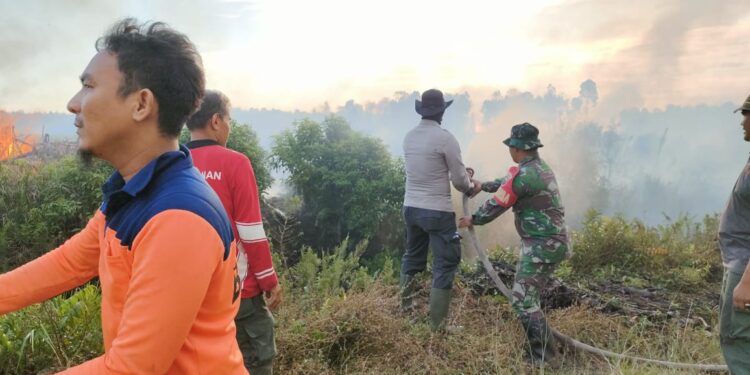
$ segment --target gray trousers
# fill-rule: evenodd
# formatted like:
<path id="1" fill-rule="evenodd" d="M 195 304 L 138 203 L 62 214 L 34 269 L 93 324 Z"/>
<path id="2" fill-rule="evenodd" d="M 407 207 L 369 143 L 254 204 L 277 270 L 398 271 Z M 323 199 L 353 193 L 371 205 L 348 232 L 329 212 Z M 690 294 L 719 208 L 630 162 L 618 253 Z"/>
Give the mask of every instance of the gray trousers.
<path id="1" fill-rule="evenodd" d="M 433 254 L 432 277 L 432 287 L 439 289 L 451 289 L 456 271 L 461 259 L 460 238 L 456 226 L 455 213 L 404 206 L 403 213 L 406 226 L 406 248 L 402 259 L 401 274 L 408 275 L 413 275 L 425 270 L 428 256 L 428 247 L 432 248 Z"/>

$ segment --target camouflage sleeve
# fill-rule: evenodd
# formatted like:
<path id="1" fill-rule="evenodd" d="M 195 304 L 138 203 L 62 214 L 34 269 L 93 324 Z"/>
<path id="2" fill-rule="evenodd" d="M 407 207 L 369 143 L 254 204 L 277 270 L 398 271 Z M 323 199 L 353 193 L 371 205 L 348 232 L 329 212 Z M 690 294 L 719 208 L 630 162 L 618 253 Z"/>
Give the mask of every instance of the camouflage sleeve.
<path id="1" fill-rule="evenodd" d="M 496 179 L 492 181 L 489 181 L 482 183 L 481 188 L 483 191 L 492 193 L 496 192 L 499 188 L 501 186 L 506 182 L 507 178 L 508 177 L 504 177 L 502 178 Z"/>
<path id="2" fill-rule="evenodd" d="M 483 225 L 490 222 L 508 210 L 509 207 L 505 207 L 500 205 L 494 197 L 487 200 L 472 216 L 472 223 L 475 225 Z"/>

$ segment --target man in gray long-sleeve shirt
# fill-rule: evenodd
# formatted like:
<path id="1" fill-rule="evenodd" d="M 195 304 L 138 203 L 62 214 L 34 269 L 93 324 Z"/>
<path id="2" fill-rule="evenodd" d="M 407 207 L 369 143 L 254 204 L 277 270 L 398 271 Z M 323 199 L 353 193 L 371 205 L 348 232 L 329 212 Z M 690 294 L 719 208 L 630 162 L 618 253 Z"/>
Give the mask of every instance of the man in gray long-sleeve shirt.
<path id="1" fill-rule="evenodd" d="M 403 212 L 406 225 L 406 247 L 402 262 L 400 281 L 402 310 L 409 311 L 413 309 L 413 295 L 415 291 L 414 275 L 426 269 L 428 245 L 433 249 L 432 287 L 430 297 L 430 316 L 431 326 L 434 331 L 443 330 L 449 306 L 453 280 L 461 258 L 460 241 L 451 199 L 450 181 L 457 190 L 473 196 L 481 189 L 481 184 L 471 180 L 462 161 L 459 144 L 454 136 L 441 126 L 443 112 L 453 101 L 445 102 L 442 92 L 432 89 L 422 93 L 422 100 L 416 100 L 415 109 L 423 117 L 419 124 L 406 135 L 403 146 L 406 166 L 406 189 Z"/>
<path id="2" fill-rule="evenodd" d="M 719 244 L 724 266 L 724 273 L 720 307 L 720 341 L 722 352 L 732 375 L 750 374 L 750 215 L 750 159 L 738 177 L 728 201 L 725 211 L 722 216 L 719 229 Z M 734 112 L 741 111 L 743 117 L 742 126 L 744 130 L 744 140 L 750 142 L 750 95 L 739 109 Z"/>

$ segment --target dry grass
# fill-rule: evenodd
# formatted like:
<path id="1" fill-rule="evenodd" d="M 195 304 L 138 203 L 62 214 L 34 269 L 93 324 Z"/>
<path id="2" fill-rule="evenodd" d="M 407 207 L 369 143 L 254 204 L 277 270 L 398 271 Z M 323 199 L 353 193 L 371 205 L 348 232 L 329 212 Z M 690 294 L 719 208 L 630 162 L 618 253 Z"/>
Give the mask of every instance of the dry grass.
<path id="1" fill-rule="evenodd" d="M 523 336 L 520 325 L 503 299 L 498 297 L 476 297 L 463 288 L 457 286 L 451 309 L 450 325 L 463 327 L 463 331 L 449 336 L 431 334 L 427 322 L 427 284 L 418 298 L 421 308 L 410 316 L 399 312 L 396 287 L 375 282 L 363 291 L 318 302 L 311 296 L 298 296 L 294 303 L 289 303 L 277 314 L 279 355 L 274 368 L 280 374 L 525 374 L 537 373 L 558 374 L 684 374 L 684 370 L 676 371 L 628 362 L 610 361 L 584 353 L 565 352 L 562 368 L 554 371 L 532 368 L 525 361 L 522 350 Z M 673 361 L 722 363 L 717 334 L 698 327 L 680 327 L 678 322 L 670 321 L 656 325 L 645 320 L 606 315 L 575 307 L 550 312 L 549 317 L 554 327 L 584 342 L 615 351 Z"/>

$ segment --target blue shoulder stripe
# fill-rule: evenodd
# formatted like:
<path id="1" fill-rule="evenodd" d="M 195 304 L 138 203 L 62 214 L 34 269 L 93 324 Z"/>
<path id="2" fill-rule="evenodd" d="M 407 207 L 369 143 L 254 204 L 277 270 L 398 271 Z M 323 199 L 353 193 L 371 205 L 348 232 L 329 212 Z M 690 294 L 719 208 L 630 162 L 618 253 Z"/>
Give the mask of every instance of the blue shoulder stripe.
<path id="1" fill-rule="evenodd" d="M 231 244 L 234 240 L 229 220 L 219 198 L 193 166 L 189 153 L 185 156 L 181 151 L 166 154 L 153 162 L 154 166 L 144 168 L 127 184 L 114 191 L 105 192 L 105 200 L 101 208 L 107 219 L 107 226 L 113 229 L 122 245 L 130 248 L 135 238 L 149 220 L 163 211 L 175 209 L 189 211 L 205 219 L 218 233 L 224 246 L 223 259 L 227 259 L 230 252 Z M 127 189 L 131 181 L 140 185 L 136 192 Z M 148 177 L 145 183 L 137 178 L 142 173 Z M 167 154 L 179 154 L 171 158 L 162 159 Z M 109 180 L 116 182 L 118 175 Z"/>

